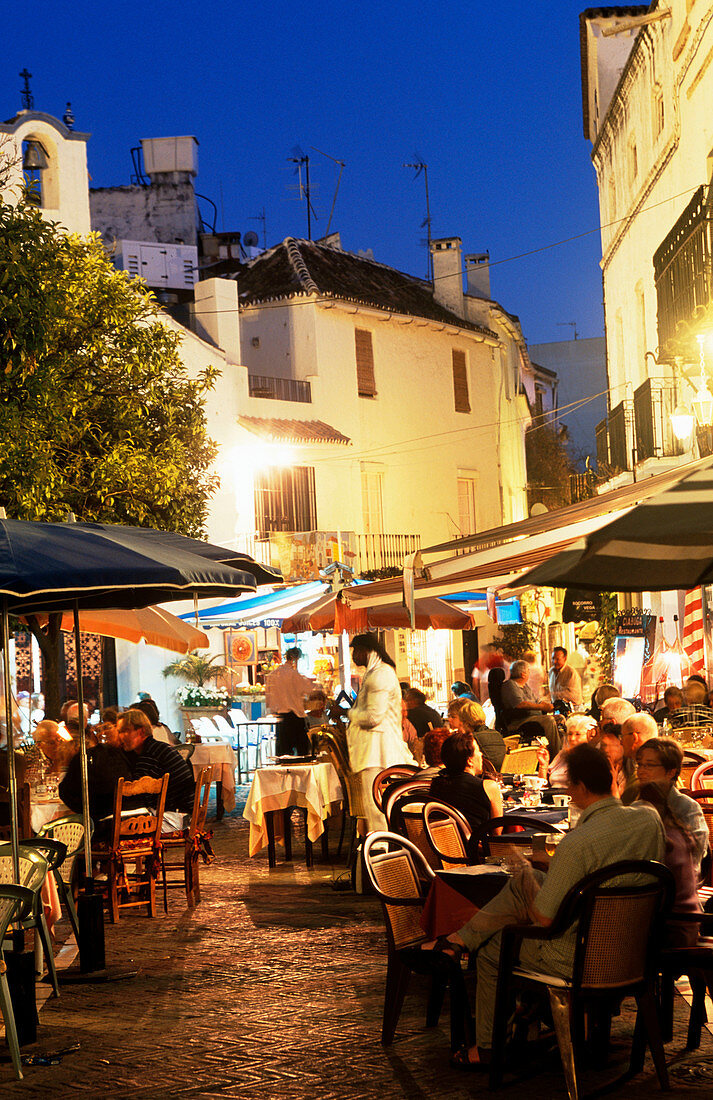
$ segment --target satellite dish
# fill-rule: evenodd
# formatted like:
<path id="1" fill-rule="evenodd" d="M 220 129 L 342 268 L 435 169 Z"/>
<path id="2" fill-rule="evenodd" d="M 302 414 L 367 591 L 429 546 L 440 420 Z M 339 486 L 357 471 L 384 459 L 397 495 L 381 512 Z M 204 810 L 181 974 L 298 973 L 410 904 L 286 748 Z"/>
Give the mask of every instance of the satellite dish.
<path id="1" fill-rule="evenodd" d="M 248 230 L 243 236 L 243 244 L 247 247 L 254 247 L 258 246 L 259 240 L 257 233 L 252 230 Z"/>

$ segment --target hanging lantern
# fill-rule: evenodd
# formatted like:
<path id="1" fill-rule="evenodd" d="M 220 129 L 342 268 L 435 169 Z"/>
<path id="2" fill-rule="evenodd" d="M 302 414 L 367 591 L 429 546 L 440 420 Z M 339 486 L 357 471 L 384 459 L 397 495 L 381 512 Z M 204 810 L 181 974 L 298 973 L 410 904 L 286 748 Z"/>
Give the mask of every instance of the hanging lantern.
<path id="1" fill-rule="evenodd" d="M 689 438 L 692 433 L 695 421 L 693 413 L 689 411 L 683 405 L 678 404 L 669 418 L 673 433 L 677 440 L 682 442 Z"/>

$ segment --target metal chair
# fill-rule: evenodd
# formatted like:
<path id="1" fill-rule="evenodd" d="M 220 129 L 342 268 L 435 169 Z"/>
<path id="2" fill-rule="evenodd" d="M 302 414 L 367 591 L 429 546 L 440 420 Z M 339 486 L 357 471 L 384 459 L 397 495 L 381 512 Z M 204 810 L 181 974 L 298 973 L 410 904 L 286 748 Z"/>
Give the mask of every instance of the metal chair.
<path id="1" fill-rule="evenodd" d="M 66 854 L 60 862 L 48 860 L 56 883 L 60 900 L 64 903 L 76 939 L 79 940 L 79 926 L 72 886 L 77 862 L 83 850 L 84 834 L 84 823 L 81 815 L 68 815 L 48 823 L 41 827 L 34 842 L 45 855 L 46 853 L 40 842 L 48 840 L 59 842 L 66 847 Z M 92 824 L 90 836 L 94 832 Z"/>
<path id="2" fill-rule="evenodd" d="M 424 828 L 431 847 L 439 859 L 443 870 L 448 870 L 472 863 L 468 853 L 468 845 L 471 835 L 471 828 L 466 818 L 455 808 L 441 801 L 430 800 L 423 806 L 423 816 Z"/>
<path id="3" fill-rule="evenodd" d="M 197 779 L 190 824 L 187 828 L 170 833 L 161 834 L 161 864 L 164 899 L 164 912 L 168 912 L 167 893 L 169 888 L 185 888 L 188 906 L 192 906 L 200 902 L 200 890 L 199 871 L 200 859 L 204 858 L 206 862 L 212 862 L 214 857 L 210 843 L 210 835 L 206 831 L 206 821 L 212 776 L 211 766 L 201 770 Z M 173 849 L 183 849 L 183 857 L 182 861 L 168 862 L 165 856 Z M 167 871 L 182 871 L 182 877 L 174 880 L 168 880 Z"/>
<path id="4" fill-rule="evenodd" d="M 33 900 L 31 911 L 26 911 L 19 924 L 23 930 L 36 930 L 40 940 L 55 997 L 59 997 L 59 988 L 51 940 L 45 916 L 41 893 L 41 889 L 49 870 L 49 865 L 44 855 L 32 847 L 19 844 L 19 860 L 20 884 L 32 892 Z M 12 885 L 14 876 L 12 853 L 12 847 L 9 843 L 0 844 L 0 884 Z"/>
<path id="5" fill-rule="evenodd" d="M 0 887 L 0 946 L 5 939 L 10 924 L 16 921 L 20 922 L 32 913 L 34 901 L 34 891 L 24 886 L 2 883 Z M 6 1038 L 10 1051 L 15 1076 L 17 1080 L 23 1079 L 19 1046 L 12 1003 L 6 975 L 7 966 L 0 950 L 0 1009 L 4 1020 Z"/>
<path id="6" fill-rule="evenodd" d="M 378 810 L 383 811 L 383 797 L 386 790 L 392 783 L 402 778 L 406 781 L 412 778 L 419 770 L 417 765 L 400 764 L 391 766 L 384 769 L 376 775 L 372 788 L 372 794 Z"/>
<path id="7" fill-rule="evenodd" d="M 106 869 L 108 881 L 107 893 L 111 922 L 119 921 L 120 909 L 148 905 L 150 917 L 156 916 L 155 893 L 155 882 L 161 867 L 161 831 L 169 776 L 166 772 L 161 779 L 142 778 L 133 782 L 125 781 L 122 777 L 118 781 L 109 843 L 94 845 L 93 856 L 99 866 Z M 122 803 L 124 796 L 148 795 L 157 799 L 155 813 L 137 813 L 122 817 Z M 132 891 L 146 887 L 147 897 L 131 900 Z M 120 901 L 120 894 L 126 894 L 128 900 Z M 134 864 L 134 871 L 128 871 L 127 864 Z"/>
<path id="8" fill-rule="evenodd" d="M 388 957 L 381 1041 L 388 1046 L 393 1040 L 412 972 L 431 975 L 431 985 L 426 1014 L 426 1027 L 438 1025 L 445 990 L 450 984 L 451 998 L 451 1047 L 457 1049 L 472 1036 L 472 1022 L 460 964 L 441 952 L 421 951 L 420 946 L 427 938 L 419 922 L 427 893 L 434 875 L 418 849 L 406 839 L 389 832 L 376 831 L 367 836 L 363 850 L 364 865 L 370 880 L 381 902 L 385 923 Z"/>
<path id="9" fill-rule="evenodd" d="M 633 1075 L 643 1068 L 646 1038 L 650 1046 L 661 1087 L 668 1090 L 668 1079 L 654 995 L 657 960 L 664 920 L 674 895 L 673 875 L 660 862 L 630 860 L 616 863 L 586 876 L 569 891 L 549 927 L 512 925 L 503 928 L 497 985 L 490 1071 L 490 1088 L 499 1087 L 504 1069 L 506 1032 L 512 987 L 522 985 L 547 989 L 570 1100 L 577 1100 L 576 1050 L 582 1045 L 584 1005 L 594 1003 L 601 1006 L 630 994 L 636 998 L 638 1011 L 629 1072 Z M 539 972 L 517 965 L 522 940 L 555 940 L 565 933 L 576 923 L 576 941 L 571 979 Z M 629 886 L 625 880 L 634 877 L 635 882 Z M 649 878 L 648 884 L 640 885 L 642 878 Z"/>

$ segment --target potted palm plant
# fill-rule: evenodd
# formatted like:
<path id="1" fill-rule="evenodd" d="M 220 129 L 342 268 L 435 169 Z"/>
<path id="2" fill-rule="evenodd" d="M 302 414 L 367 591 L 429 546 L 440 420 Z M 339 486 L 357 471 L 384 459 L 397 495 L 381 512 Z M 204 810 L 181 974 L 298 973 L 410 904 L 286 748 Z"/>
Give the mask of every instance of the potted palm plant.
<path id="1" fill-rule="evenodd" d="M 197 652 L 192 652 L 173 661 L 163 669 L 163 676 L 186 680 L 186 684 L 178 688 L 176 694 L 183 721 L 184 730 L 190 730 L 192 726 L 191 719 L 201 716 L 213 717 L 217 713 L 226 716 L 231 697 L 228 692 L 213 682 L 228 671 L 217 656 L 210 658 Z"/>

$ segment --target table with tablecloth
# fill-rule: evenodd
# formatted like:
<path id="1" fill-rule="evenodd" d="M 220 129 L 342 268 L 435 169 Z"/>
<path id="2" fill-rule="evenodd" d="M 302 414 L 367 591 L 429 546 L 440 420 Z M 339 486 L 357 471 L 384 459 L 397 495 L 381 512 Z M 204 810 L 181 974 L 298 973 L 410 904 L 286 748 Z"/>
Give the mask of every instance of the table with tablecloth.
<path id="1" fill-rule="evenodd" d="M 436 871 L 419 921 L 429 940 L 453 933 L 463 926 L 476 912 L 496 896 L 508 880 L 509 875 L 501 868 L 485 864 L 447 871 Z"/>
<path id="2" fill-rule="evenodd" d="M 228 741 L 212 742 L 195 744 L 190 760 L 196 780 L 202 768 L 212 767 L 211 781 L 216 783 L 217 813 L 218 819 L 222 818 L 224 810 L 232 811 L 235 807 L 235 770 L 237 763 L 237 756 Z"/>
<path id="3" fill-rule="evenodd" d="M 311 844 L 324 835 L 326 822 L 342 800 L 342 788 L 337 774 L 330 761 L 318 762 L 268 766 L 256 769 L 243 815 L 250 823 L 249 855 L 253 856 L 267 845 L 270 865 L 274 866 L 274 845 L 276 840 L 285 842 L 288 859 L 291 853 L 289 847 L 289 815 L 283 812 L 296 807 L 303 808 L 306 817 L 307 861 L 311 865 Z"/>

